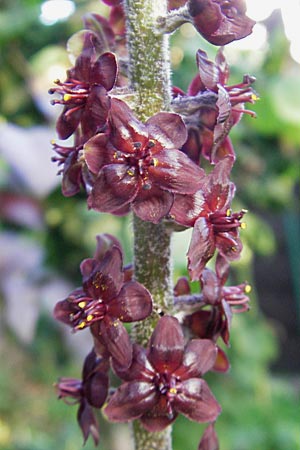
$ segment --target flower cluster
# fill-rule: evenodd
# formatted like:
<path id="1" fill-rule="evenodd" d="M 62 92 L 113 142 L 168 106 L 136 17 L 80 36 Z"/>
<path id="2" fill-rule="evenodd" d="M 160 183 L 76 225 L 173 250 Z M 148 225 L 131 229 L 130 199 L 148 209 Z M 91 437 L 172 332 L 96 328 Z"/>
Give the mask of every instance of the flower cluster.
<path id="1" fill-rule="evenodd" d="M 208 423 L 197 450 L 217 450 L 219 443 L 213 424 L 222 410 L 203 377 L 208 370 L 226 372 L 230 366 L 228 358 L 217 342 L 220 337 L 229 346 L 232 313 L 248 310 L 250 286 L 246 283 L 235 286 L 227 286 L 230 262 L 239 258 L 242 250 L 240 231 L 245 225 L 242 219 L 247 210 L 231 211 L 236 185 L 229 179 L 236 156 L 228 134 L 244 113 L 255 115 L 243 107 L 246 102 L 253 103 L 257 97 L 251 86 L 255 79 L 246 74 L 240 84 L 228 85 L 229 69 L 222 47 L 217 53 L 215 61 L 210 61 L 204 51 L 198 50 L 196 58 L 199 73 L 191 82 L 186 93 L 174 86 L 170 110 L 157 112 L 142 122 L 134 112 L 138 100 L 128 81 L 129 62 L 126 41 L 126 12 L 120 0 L 102 0 L 111 8 L 108 20 L 96 14 L 85 15 L 84 28 L 70 39 L 68 46 L 73 56 L 73 67 L 68 70 L 65 81 L 56 80 L 50 93 L 59 96 L 51 102 L 63 106 L 56 125 L 59 140 L 73 139 L 73 144 L 66 146 L 53 142 L 62 180 L 62 191 L 65 196 L 72 196 L 82 190 L 86 193 L 88 209 L 118 215 L 133 214 L 143 221 L 166 226 L 170 230 L 192 228 L 192 237 L 187 253 L 187 271 L 191 280 L 200 282 L 200 294 L 192 294 L 187 277 L 180 278 L 174 289 L 174 304 L 159 315 L 153 294 L 137 280 L 134 268 L 123 267 L 123 254 L 120 242 L 109 234 L 98 236 L 95 255 L 81 262 L 82 285 L 56 304 L 54 311 L 55 318 L 69 326 L 75 332 L 89 328 L 93 341 L 93 348 L 84 363 L 81 380 L 62 377 L 56 385 L 59 397 L 79 404 L 77 416 L 85 441 L 91 433 L 96 445 L 100 439 L 93 408 L 103 408 L 103 412 L 110 421 L 127 422 L 137 419 L 149 433 L 165 430 L 181 413 L 192 421 Z M 191 22 L 203 38 L 215 45 L 225 45 L 250 34 L 254 23 L 245 14 L 245 6 L 243 0 L 169 0 L 166 15 L 158 18 L 156 33 L 169 33 L 185 22 Z M 129 333 L 130 324 L 151 319 L 154 329 L 147 345 L 141 346 Z M 110 387 L 110 370 L 121 379 L 118 389 Z M 207 263 L 215 258 L 215 272 L 208 268 Z"/>

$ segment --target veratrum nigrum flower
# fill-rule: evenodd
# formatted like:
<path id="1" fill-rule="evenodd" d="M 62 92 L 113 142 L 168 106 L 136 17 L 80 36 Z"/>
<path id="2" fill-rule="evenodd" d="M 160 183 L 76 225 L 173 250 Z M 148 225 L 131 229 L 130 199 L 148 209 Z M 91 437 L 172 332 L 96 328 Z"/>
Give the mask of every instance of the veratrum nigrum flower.
<path id="1" fill-rule="evenodd" d="M 215 420 L 220 413 L 221 409 L 206 383 L 201 377 L 206 372 L 211 369 L 215 361 L 217 352 L 215 344 L 209 340 L 193 339 L 185 346 L 181 326 L 176 318 L 169 316 L 164 316 L 159 321 L 153 333 L 147 351 L 135 344 L 132 364 L 128 370 L 119 370 L 115 367 L 117 374 L 125 381 L 113 395 L 104 411 L 109 420 L 124 422 L 139 418 L 144 427 L 151 432 L 161 431 L 174 421 L 179 412 L 190 419 L 199 422 L 210 422 Z"/>
<path id="2" fill-rule="evenodd" d="M 185 142 L 187 135 L 186 128 L 179 114 L 164 112 L 158 113 L 148 119 L 145 124 L 137 120 L 128 106 L 122 100 L 112 99 L 109 124 L 111 130 L 106 133 L 101 133 L 90 139 L 84 146 L 84 156 L 89 169 L 96 177 L 94 185 L 88 200 L 89 207 L 101 212 L 109 212 L 117 214 L 127 212 L 131 207 L 135 214 L 143 220 L 157 223 L 168 214 L 173 203 L 175 193 L 188 194 L 194 193 L 201 185 L 204 172 L 182 152 L 178 150 Z"/>
<path id="3" fill-rule="evenodd" d="M 255 23 L 254 21 L 246 16 L 246 5 L 244 0 L 189 0 L 187 3 L 188 10 L 194 26 L 201 35 L 209 42 L 215 45 L 222 46 L 236 40 L 242 39 L 250 34 Z"/>
<path id="4" fill-rule="evenodd" d="M 109 383 L 108 374 L 109 364 L 108 359 L 100 357 L 92 350 L 85 359 L 82 372 L 82 379 L 66 378 L 60 378 L 58 382 L 55 386 L 58 394 L 58 398 L 62 399 L 69 404 L 79 404 L 79 408 L 77 414 L 77 420 L 82 431 L 85 443 L 90 434 L 97 446 L 99 438 L 98 424 L 92 408 L 101 408 L 105 401 L 107 396 Z"/>
<path id="5" fill-rule="evenodd" d="M 242 250 L 242 245 L 239 235 L 239 228 L 245 226 L 240 221 L 245 213 L 245 209 L 237 213 L 232 213 L 230 207 L 234 195 L 235 189 L 234 183 L 229 181 L 229 176 L 233 162 L 233 158 L 227 157 L 218 162 L 214 168 L 206 178 L 200 190 L 191 196 L 176 195 L 175 201 L 170 212 L 171 217 L 177 222 L 182 225 L 189 226 L 193 226 L 193 231 L 188 253 L 188 268 L 192 280 L 198 280 L 206 264 L 212 257 L 217 249 L 222 256 L 229 261 L 238 259 Z"/>
<path id="6" fill-rule="evenodd" d="M 91 326 L 94 337 L 102 343 L 111 355 L 121 366 L 127 367 L 131 364 L 132 352 L 132 347 L 129 336 L 122 322 L 131 322 L 141 320 L 147 317 L 152 312 L 152 297 L 146 288 L 135 280 L 124 281 L 124 273 L 122 269 L 122 254 L 119 246 L 112 246 L 101 259 L 92 258 L 84 260 L 80 267 L 83 279 L 82 287 L 75 290 L 64 300 L 57 303 L 54 310 L 54 317 L 70 326 L 76 331 Z"/>
<path id="7" fill-rule="evenodd" d="M 83 49 L 77 58 L 74 67 L 67 72 L 67 79 L 63 82 L 57 79 L 56 83 L 58 87 L 50 89 L 50 93 L 58 93 L 63 97 L 59 100 L 53 100 L 52 104 L 60 104 L 64 105 L 64 109 L 58 119 L 56 128 L 60 139 L 66 139 L 73 134 L 80 125 L 82 135 L 87 139 L 92 136 L 106 124 L 110 103 L 110 99 L 107 92 L 111 90 L 115 84 L 117 73 L 117 66 L 115 54 L 108 52 L 99 55 L 97 51 L 97 37 L 92 31 L 87 31 L 84 35 Z"/>

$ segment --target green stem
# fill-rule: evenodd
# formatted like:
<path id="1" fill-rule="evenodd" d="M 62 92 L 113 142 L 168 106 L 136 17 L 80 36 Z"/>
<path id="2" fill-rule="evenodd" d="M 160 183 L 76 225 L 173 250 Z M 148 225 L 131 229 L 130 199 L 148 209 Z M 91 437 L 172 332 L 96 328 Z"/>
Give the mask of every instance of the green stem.
<path id="1" fill-rule="evenodd" d="M 130 83 L 136 97 L 135 112 L 139 119 L 143 121 L 160 111 L 169 109 L 171 95 L 170 82 L 170 70 L 168 36 L 156 33 L 158 17 L 165 15 L 167 10 L 167 0 L 125 0 L 124 4 L 126 17 L 126 24 L 129 59 L 129 73 Z M 133 332 L 136 341 L 146 346 L 161 312 L 167 313 L 171 306 L 172 296 L 172 279 L 170 247 L 170 234 L 163 223 L 157 224 L 147 223 L 134 216 L 134 252 L 135 274 L 136 279 L 147 287 L 153 296 L 153 313 L 151 317 L 134 327 Z M 133 430 L 135 450 L 171 450 L 171 426 L 159 433 L 148 433 L 137 420 L 133 425 Z"/>

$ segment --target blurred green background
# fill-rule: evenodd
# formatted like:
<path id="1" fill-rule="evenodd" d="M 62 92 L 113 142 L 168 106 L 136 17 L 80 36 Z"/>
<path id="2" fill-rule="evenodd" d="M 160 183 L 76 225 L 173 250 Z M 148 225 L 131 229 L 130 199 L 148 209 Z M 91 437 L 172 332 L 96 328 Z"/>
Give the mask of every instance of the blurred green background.
<path id="1" fill-rule="evenodd" d="M 49 161 L 52 155 L 50 140 L 55 137 L 55 120 L 60 108 L 50 106 L 47 92 L 55 78 L 62 78 L 70 64 L 65 48 L 66 40 L 82 26 L 81 17 L 86 11 L 107 14 L 108 8 L 98 1 L 76 1 L 74 11 L 68 19 L 45 23 L 45 18 L 41 17 L 41 0 L 0 0 L 0 323 L 0 450 L 76 450 L 82 448 L 82 436 L 76 422 L 76 408 L 57 400 L 53 385 L 59 376 L 79 377 L 83 358 L 91 347 L 89 333 L 72 334 L 52 319 L 53 305 L 80 283 L 79 262 L 94 253 L 96 233 L 109 232 L 117 235 L 125 247 L 126 262 L 130 262 L 132 237 L 130 218 L 117 218 L 88 211 L 83 195 L 66 199 L 61 194 L 56 166 Z M 241 232 L 245 247 L 241 261 L 234 264 L 232 282 L 239 283 L 247 279 L 253 286 L 250 313 L 234 316 L 231 347 L 228 352 L 232 367 L 228 374 L 210 374 L 207 378 L 223 409 L 217 425 L 222 450 L 300 450 L 300 350 L 299 221 L 300 67 L 291 57 L 280 14 L 278 10 L 260 24 L 265 30 L 267 42 L 260 41 L 251 48 L 228 45 L 225 54 L 231 66 L 230 84 L 241 81 L 244 72 L 256 76 L 255 88 L 262 99 L 250 108 L 257 112 L 257 120 L 245 116 L 231 134 L 237 155 L 233 178 L 237 185 L 235 208 L 247 208 L 247 230 Z M 205 50 L 213 60 L 217 49 L 203 42 L 190 26 L 184 25 L 172 38 L 173 83 L 185 90 L 196 71 L 195 54 L 198 47 Z M 100 450 L 131 450 L 127 444 L 129 431 L 127 426 L 110 425 L 99 415 L 101 434 Z M 203 427 L 180 418 L 174 428 L 174 450 L 196 450 Z M 176 234 L 174 241 L 174 276 L 185 275 L 185 262 L 182 258 L 188 244 L 189 232 Z M 93 448 L 92 442 L 88 441 L 85 449 Z"/>

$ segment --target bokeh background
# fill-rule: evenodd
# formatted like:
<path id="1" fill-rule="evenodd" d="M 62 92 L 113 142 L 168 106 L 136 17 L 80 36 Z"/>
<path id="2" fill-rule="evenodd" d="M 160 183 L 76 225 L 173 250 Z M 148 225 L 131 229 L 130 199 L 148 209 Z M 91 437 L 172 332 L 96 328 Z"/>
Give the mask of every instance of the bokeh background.
<path id="1" fill-rule="evenodd" d="M 87 210 L 84 195 L 66 199 L 62 196 L 57 168 L 51 161 L 52 152 L 50 142 L 55 136 L 55 120 L 60 108 L 51 106 L 48 91 L 57 77 L 63 79 L 70 64 L 65 47 L 68 38 L 82 27 L 81 16 L 88 11 L 106 15 L 109 9 L 99 1 L 31 0 L 0 0 L 0 362 L 0 450 L 76 450 L 82 448 L 82 435 L 76 423 L 76 408 L 57 400 L 53 384 L 59 376 L 80 377 L 82 362 L 91 345 L 88 332 L 73 334 L 52 319 L 53 305 L 80 284 L 79 262 L 94 253 L 96 233 L 109 232 L 118 235 L 126 250 L 126 262 L 130 261 L 132 236 L 130 218 L 117 218 Z M 247 230 L 242 233 L 245 248 L 240 262 L 233 265 L 232 284 L 248 280 L 252 285 L 250 313 L 234 316 L 231 347 L 227 350 L 232 367 L 228 374 L 211 374 L 207 377 L 213 391 L 224 408 L 216 426 L 223 450 L 300 450 L 300 257 L 299 226 L 300 70 L 300 2 L 296 0 L 254 2 L 249 0 L 249 11 L 258 21 L 254 34 L 245 40 L 228 45 L 225 54 L 231 66 L 230 84 L 240 81 L 245 73 L 256 76 L 255 88 L 261 99 L 251 108 L 257 112 L 257 119 L 245 116 L 231 134 L 237 155 L 233 178 L 237 185 L 235 208 L 247 208 Z M 185 90 L 196 71 L 195 52 L 202 47 L 213 60 L 217 49 L 205 43 L 190 26 L 185 25 L 172 36 L 173 83 Z M 99 413 L 101 433 L 100 450 L 131 450 L 127 443 L 129 431 L 127 426 L 109 425 Z M 174 428 L 174 450 L 196 450 L 203 427 L 180 418 Z M 187 274 L 182 256 L 186 251 L 190 234 L 178 233 L 174 240 L 174 277 Z M 85 448 L 91 450 L 94 444 L 88 441 Z"/>

